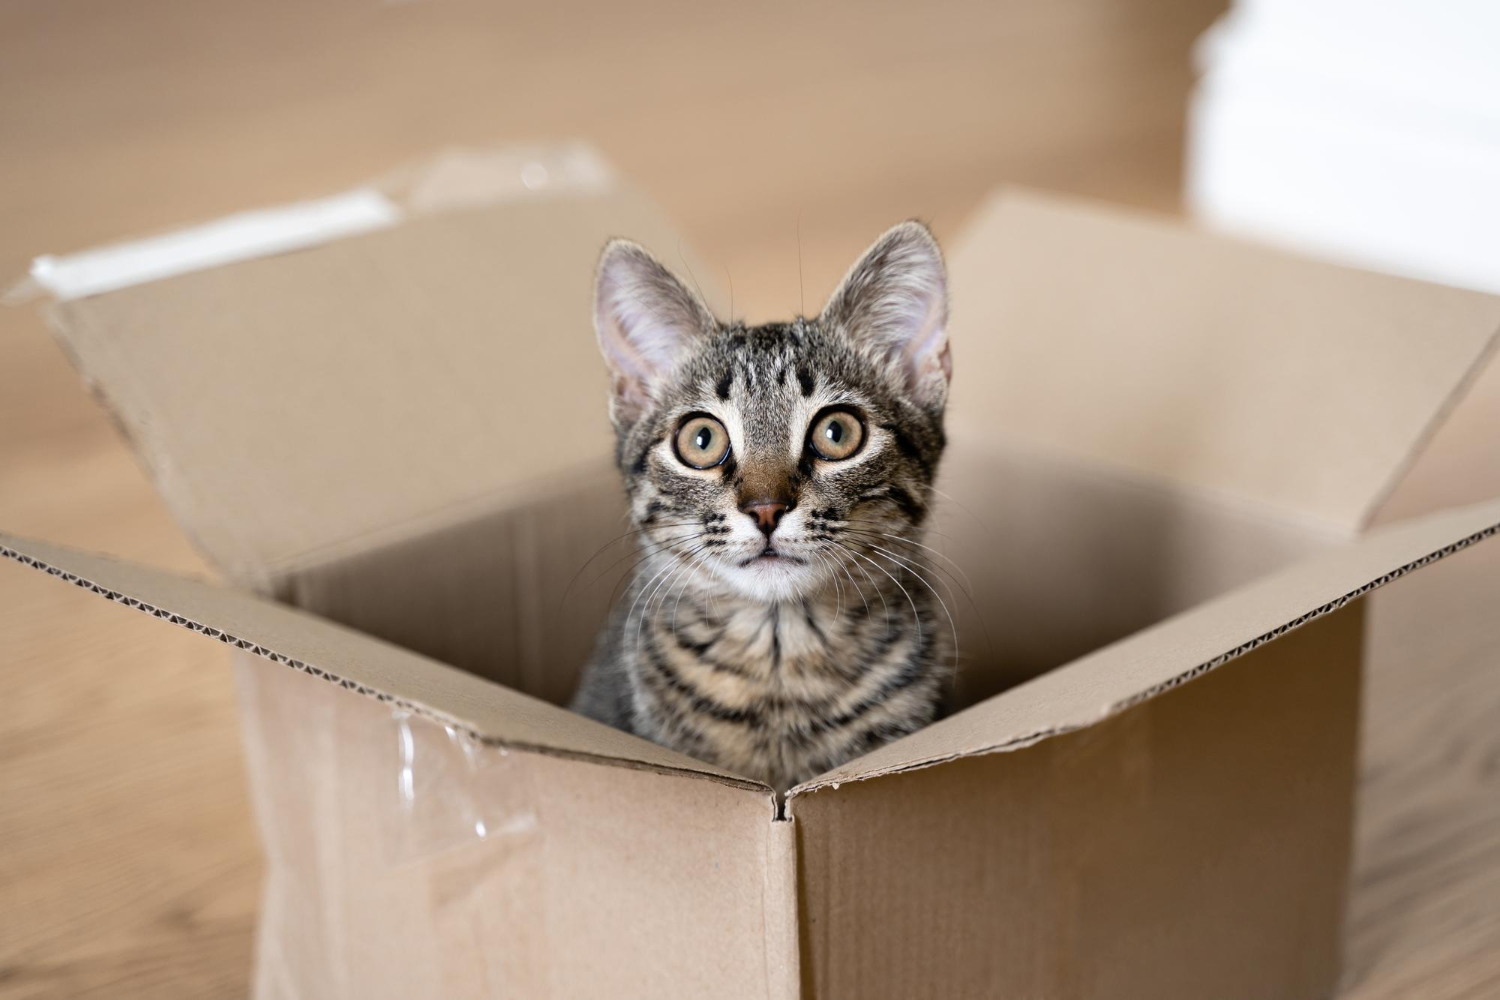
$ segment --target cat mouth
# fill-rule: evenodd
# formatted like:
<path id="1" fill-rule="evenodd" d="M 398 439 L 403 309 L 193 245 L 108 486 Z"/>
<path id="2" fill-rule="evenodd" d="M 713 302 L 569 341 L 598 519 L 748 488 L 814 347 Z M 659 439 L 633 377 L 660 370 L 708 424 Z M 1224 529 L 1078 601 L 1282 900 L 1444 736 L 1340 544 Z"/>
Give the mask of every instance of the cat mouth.
<path id="1" fill-rule="evenodd" d="M 803 564 L 805 560 L 779 552 L 772 547 L 768 545 L 763 551 L 741 562 L 741 567 L 747 567 L 758 564 Z"/>

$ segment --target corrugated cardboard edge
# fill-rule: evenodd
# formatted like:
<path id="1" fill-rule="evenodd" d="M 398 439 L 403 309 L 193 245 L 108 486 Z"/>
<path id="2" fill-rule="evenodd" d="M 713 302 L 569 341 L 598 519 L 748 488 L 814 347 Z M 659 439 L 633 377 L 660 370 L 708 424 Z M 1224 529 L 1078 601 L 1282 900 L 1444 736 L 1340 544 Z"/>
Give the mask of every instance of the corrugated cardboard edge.
<path id="1" fill-rule="evenodd" d="M 774 793 L 768 786 L 752 780 L 686 767 L 680 767 L 505 738 L 479 732 L 459 719 L 422 704 L 394 696 L 386 692 L 177 613 L 127 595 L 16 549 L 0 541 L 0 556 L 40 571 L 114 602 L 252 654 L 388 705 L 394 710 L 409 712 L 449 728 L 481 745 L 504 749 L 508 752 L 524 752 L 669 775 L 708 780 L 731 787 L 762 793 L 774 802 Z"/>
<path id="2" fill-rule="evenodd" d="M 1022 750 L 1048 739 L 1089 728 L 1217 669 L 1309 623 L 1334 612 L 1399 578 L 1485 540 L 1500 534 L 1499 520 L 1376 577 L 1332 600 L 1326 602 L 1188 669 L 1125 698 L 1108 703 L 1100 711 L 1080 721 L 1032 730 L 995 743 L 918 758 L 865 771 L 829 773 L 792 788 L 786 795 L 786 811 L 790 816 L 796 796 L 827 788 L 836 790 L 844 784 L 931 768 L 956 760 Z"/>

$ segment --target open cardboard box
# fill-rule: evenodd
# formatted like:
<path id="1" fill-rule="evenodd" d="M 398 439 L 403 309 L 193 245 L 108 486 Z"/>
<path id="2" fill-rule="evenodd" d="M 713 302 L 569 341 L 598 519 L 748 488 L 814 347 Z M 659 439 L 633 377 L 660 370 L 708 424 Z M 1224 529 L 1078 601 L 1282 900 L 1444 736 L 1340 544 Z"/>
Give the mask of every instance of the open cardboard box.
<path id="1" fill-rule="evenodd" d="M 606 235 L 626 234 L 708 276 L 657 212 L 582 150 L 553 149 L 450 156 L 362 195 L 357 218 L 283 239 L 287 217 L 182 237 L 50 265 L 61 340 L 137 448 L 181 522 L 234 586 L 233 590 L 5 535 L 0 553 L 234 647 L 249 768 L 268 864 L 256 973 L 257 996 L 1319 997 L 1335 989 L 1351 836 L 1364 608 L 1370 590 L 1500 531 L 1500 501 L 1471 504 L 1363 533 L 1403 493 L 1434 509 L 1473 498 L 1471 473 L 1495 458 L 1440 449 L 1445 426 L 1461 426 L 1500 325 L 1500 299 L 1300 261 L 1134 216 L 1018 193 L 991 199 L 951 249 L 955 383 L 935 545 L 968 577 L 951 595 L 963 651 L 955 715 L 796 788 L 782 801 L 757 783 L 575 716 L 563 709 L 619 577 L 587 561 L 624 529 L 588 309 L 592 262 Z"/>

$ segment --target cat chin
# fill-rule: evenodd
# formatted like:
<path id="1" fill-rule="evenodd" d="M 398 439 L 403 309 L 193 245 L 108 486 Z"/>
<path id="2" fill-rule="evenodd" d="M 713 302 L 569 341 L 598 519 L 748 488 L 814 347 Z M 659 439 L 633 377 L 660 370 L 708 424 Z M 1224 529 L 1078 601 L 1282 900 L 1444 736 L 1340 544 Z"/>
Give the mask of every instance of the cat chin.
<path id="1" fill-rule="evenodd" d="M 824 585 L 824 574 L 816 567 L 799 560 L 779 559 L 772 561 L 757 561 L 721 572 L 726 581 L 743 596 L 756 600 L 768 602 L 800 599 L 818 591 Z"/>

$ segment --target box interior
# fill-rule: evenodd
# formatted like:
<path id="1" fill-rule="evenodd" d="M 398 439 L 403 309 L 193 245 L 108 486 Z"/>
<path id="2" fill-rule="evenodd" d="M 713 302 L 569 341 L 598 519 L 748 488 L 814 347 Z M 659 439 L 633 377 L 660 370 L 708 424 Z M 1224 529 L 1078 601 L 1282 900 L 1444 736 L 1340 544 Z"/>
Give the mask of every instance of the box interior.
<path id="1" fill-rule="evenodd" d="M 1086 463 L 959 425 L 953 429 L 927 544 L 937 551 L 924 575 L 947 605 L 958 633 L 960 662 L 951 708 L 963 708 L 1329 545 L 1333 536 L 1227 497 Z M 550 484 L 526 504 L 501 506 L 287 575 L 274 585 L 279 599 L 555 704 L 566 703 L 614 599 L 624 591 L 637 557 L 615 471 L 604 465 Z"/>

